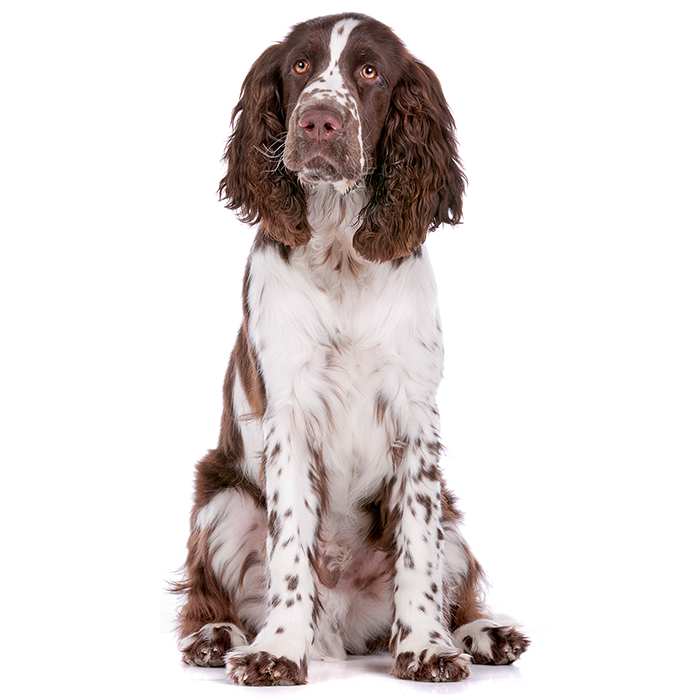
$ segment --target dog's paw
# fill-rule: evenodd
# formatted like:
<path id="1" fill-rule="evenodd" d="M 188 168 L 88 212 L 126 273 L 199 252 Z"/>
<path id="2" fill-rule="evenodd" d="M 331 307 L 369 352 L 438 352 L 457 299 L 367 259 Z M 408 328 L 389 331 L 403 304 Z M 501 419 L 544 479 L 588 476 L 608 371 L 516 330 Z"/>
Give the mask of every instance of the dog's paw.
<path id="1" fill-rule="evenodd" d="M 452 651 L 442 650 L 438 653 L 434 653 L 432 649 L 424 649 L 419 652 L 405 651 L 398 654 L 391 673 L 399 679 L 429 682 L 452 682 L 464 680 L 470 675 L 469 656 L 456 649 Z"/>
<path id="2" fill-rule="evenodd" d="M 205 667 L 224 667 L 224 657 L 233 647 L 242 645 L 247 643 L 245 636 L 233 623 L 208 623 L 195 632 L 180 640 L 178 647 L 182 654 L 183 663 Z"/>
<path id="3" fill-rule="evenodd" d="M 283 656 L 275 656 L 265 651 L 252 651 L 242 654 L 235 652 L 228 654 L 226 658 L 226 672 L 229 679 L 238 685 L 263 686 L 301 685 L 306 683 L 307 677 L 307 663 L 305 657 L 299 664 Z"/>
<path id="4" fill-rule="evenodd" d="M 472 656 L 474 663 L 488 665 L 508 665 L 517 660 L 526 650 L 531 641 L 513 625 L 497 625 L 491 620 L 478 620 L 462 626 L 453 633 L 454 640 L 461 645 L 468 654 Z"/>

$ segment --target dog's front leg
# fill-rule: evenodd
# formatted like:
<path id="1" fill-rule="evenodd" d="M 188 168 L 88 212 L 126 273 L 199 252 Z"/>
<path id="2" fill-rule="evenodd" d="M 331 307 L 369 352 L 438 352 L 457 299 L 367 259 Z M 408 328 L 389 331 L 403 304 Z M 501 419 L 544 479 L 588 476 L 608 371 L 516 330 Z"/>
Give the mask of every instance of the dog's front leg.
<path id="1" fill-rule="evenodd" d="M 319 612 L 319 600 L 313 566 L 317 558 L 318 534 L 327 499 L 326 478 L 322 449 L 333 415 L 342 396 L 333 367 L 328 365 L 326 346 L 320 340 L 324 326 L 303 279 L 271 246 L 252 253 L 247 279 L 244 302 L 249 311 L 247 328 L 265 390 L 266 404 L 263 420 L 263 466 L 268 520 L 267 559 L 269 575 L 268 618 L 251 645 L 234 649 L 226 659 L 228 675 L 236 683 L 250 685 L 277 685 L 306 683 L 307 663 Z"/>
<path id="2" fill-rule="evenodd" d="M 390 501 L 395 527 L 394 543 L 396 556 L 395 579 L 395 611 L 390 647 L 395 657 L 394 674 L 400 678 L 428 681 L 457 681 L 469 676 L 469 657 L 455 646 L 445 623 L 446 611 L 443 605 L 443 569 L 444 535 L 441 525 L 441 483 L 438 463 L 440 448 L 437 423 L 437 413 L 427 401 L 409 402 L 410 408 L 405 412 L 404 429 L 398 432 L 392 447 L 393 467 Z M 402 419 L 400 415 L 395 422 L 401 427 Z"/>
<path id="3" fill-rule="evenodd" d="M 264 422 L 265 448 L 265 473 L 268 521 L 267 550 L 269 568 L 268 619 L 251 646 L 235 648 L 227 657 L 228 676 L 236 683 L 248 685 L 289 685 L 306 683 L 307 661 L 314 634 L 319 603 L 312 563 L 315 557 L 318 526 L 324 499 L 324 465 L 309 422 L 309 417 L 298 404 L 269 409 Z"/>

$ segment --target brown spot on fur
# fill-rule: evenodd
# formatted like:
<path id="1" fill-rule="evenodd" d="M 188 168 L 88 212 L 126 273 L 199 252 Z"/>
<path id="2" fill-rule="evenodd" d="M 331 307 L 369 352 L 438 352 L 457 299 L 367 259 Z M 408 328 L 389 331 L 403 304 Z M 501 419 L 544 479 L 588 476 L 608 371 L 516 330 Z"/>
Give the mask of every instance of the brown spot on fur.
<path id="1" fill-rule="evenodd" d="M 251 550 L 246 556 L 241 566 L 239 575 L 238 584 L 239 590 L 243 585 L 243 583 L 247 574 L 251 568 L 262 565 L 263 561 L 259 552 L 255 550 Z"/>
<path id="2" fill-rule="evenodd" d="M 378 393 L 375 400 L 375 410 L 374 408 L 376 422 L 381 424 L 384 420 L 388 406 L 388 402 L 382 393 Z"/>
<path id="3" fill-rule="evenodd" d="M 400 642 L 405 640 L 411 632 L 411 627 L 403 623 L 400 619 L 395 619 L 395 629 L 389 641 L 389 648 L 392 654 L 396 654 L 397 647 Z"/>
<path id="4" fill-rule="evenodd" d="M 278 516 L 276 510 L 272 509 L 269 513 L 268 520 L 268 529 L 273 545 L 273 549 L 276 544 L 278 540 L 280 532 L 280 528 Z"/>
<path id="5" fill-rule="evenodd" d="M 320 451 L 309 440 L 307 446 L 311 457 L 311 466 L 309 472 L 309 478 L 312 488 L 318 499 L 321 514 L 326 512 L 328 504 L 328 489 L 326 468 Z"/>
<path id="6" fill-rule="evenodd" d="M 422 494 L 416 494 L 416 501 L 424 507 L 425 511 L 425 522 L 427 525 L 430 521 L 432 514 L 432 503 L 428 495 Z"/>
<path id="7" fill-rule="evenodd" d="M 394 471 L 396 471 L 401 463 L 405 454 L 406 442 L 405 438 L 399 438 L 393 442 L 391 446 L 391 458 Z"/>
<path id="8" fill-rule="evenodd" d="M 389 480 L 384 479 L 378 491 L 373 497 L 362 502 L 359 507 L 369 515 L 369 527 L 366 537 L 369 543 L 390 554 L 396 556 L 395 535 L 398 527 L 401 511 L 398 505 L 391 506 L 391 496 L 397 482 L 396 476 L 392 476 Z"/>
<path id="9" fill-rule="evenodd" d="M 420 473 L 420 477 L 423 478 L 434 481 L 438 481 L 440 478 L 440 473 L 437 464 L 433 463 L 426 467 L 421 467 Z"/>
<path id="10" fill-rule="evenodd" d="M 371 654 L 388 651 L 389 647 L 389 631 L 384 634 L 380 635 L 371 638 L 365 641 L 365 649 L 364 653 Z"/>

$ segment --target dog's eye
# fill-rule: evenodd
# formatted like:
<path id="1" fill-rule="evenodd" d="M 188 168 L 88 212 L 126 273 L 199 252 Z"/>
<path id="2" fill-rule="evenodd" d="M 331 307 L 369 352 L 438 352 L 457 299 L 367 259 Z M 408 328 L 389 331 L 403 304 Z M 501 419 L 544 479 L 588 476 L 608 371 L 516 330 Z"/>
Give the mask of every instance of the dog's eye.
<path id="1" fill-rule="evenodd" d="M 309 61 L 303 59 L 299 59 L 294 63 L 293 68 L 294 72 L 299 75 L 302 75 L 308 72 L 310 65 Z"/>
<path id="2" fill-rule="evenodd" d="M 375 66 L 369 64 L 365 64 L 361 69 L 361 75 L 364 79 L 372 81 L 378 77 L 378 72 Z"/>

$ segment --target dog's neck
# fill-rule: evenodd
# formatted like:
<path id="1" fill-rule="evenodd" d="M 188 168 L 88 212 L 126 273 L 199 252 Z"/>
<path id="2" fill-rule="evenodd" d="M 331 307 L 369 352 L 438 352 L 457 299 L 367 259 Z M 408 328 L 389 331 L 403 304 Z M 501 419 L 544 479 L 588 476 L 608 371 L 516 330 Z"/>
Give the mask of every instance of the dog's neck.
<path id="1" fill-rule="evenodd" d="M 311 240 L 307 247 L 310 262 L 315 269 L 333 274 L 341 273 L 356 277 L 370 264 L 360 257 L 352 245 L 353 236 L 360 224 L 360 212 L 367 202 L 367 190 L 363 185 L 342 194 L 331 184 L 323 184 L 307 189 L 307 215 L 311 233 Z"/>
<path id="2" fill-rule="evenodd" d="M 306 196 L 308 221 L 313 235 L 327 233 L 330 227 L 338 229 L 352 227 L 354 233 L 359 224 L 358 218 L 361 210 L 367 202 L 367 189 L 363 186 L 359 186 L 345 192 L 339 192 L 334 184 L 319 184 L 312 187 L 308 187 Z"/>

